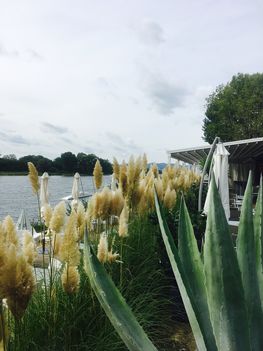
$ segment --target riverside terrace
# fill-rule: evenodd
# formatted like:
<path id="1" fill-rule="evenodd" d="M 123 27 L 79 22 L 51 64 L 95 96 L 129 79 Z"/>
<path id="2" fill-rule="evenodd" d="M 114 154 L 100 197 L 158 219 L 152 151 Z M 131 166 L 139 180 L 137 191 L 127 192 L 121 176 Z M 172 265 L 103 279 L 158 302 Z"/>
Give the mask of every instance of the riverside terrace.
<path id="1" fill-rule="evenodd" d="M 231 216 L 230 219 L 235 220 L 239 219 L 240 210 L 242 202 L 242 197 L 244 193 L 247 181 L 249 170 L 252 170 L 253 174 L 253 198 L 255 202 L 260 180 L 260 176 L 263 172 L 263 137 L 227 142 L 223 143 L 225 147 L 230 154 L 228 158 L 229 164 L 229 192 Z M 212 146 L 213 145 L 207 145 L 203 146 L 181 149 L 167 151 L 169 160 L 174 159 L 181 163 L 185 163 L 192 166 L 197 165 L 204 161 L 207 157 Z"/>

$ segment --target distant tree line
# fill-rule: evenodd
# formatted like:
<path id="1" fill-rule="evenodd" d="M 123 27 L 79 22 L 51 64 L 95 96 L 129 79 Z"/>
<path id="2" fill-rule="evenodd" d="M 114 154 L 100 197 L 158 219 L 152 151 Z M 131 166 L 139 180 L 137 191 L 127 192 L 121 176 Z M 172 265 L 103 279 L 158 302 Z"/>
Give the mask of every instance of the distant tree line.
<path id="1" fill-rule="evenodd" d="M 0 156 L 0 172 L 28 172 L 27 162 L 33 162 L 36 167 L 40 173 L 47 172 L 55 174 L 71 174 L 77 172 L 87 175 L 92 175 L 95 164 L 97 159 L 100 161 L 104 174 L 112 174 L 112 165 L 107 159 L 103 159 L 98 157 L 94 154 L 77 153 L 77 156 L 71 152 L 66 152 L 61 154 L 61 156 L 51 160 L 47 158 L 40 155 L 30 155 L 24 156 L 18 159 L 14 154 Z"/>

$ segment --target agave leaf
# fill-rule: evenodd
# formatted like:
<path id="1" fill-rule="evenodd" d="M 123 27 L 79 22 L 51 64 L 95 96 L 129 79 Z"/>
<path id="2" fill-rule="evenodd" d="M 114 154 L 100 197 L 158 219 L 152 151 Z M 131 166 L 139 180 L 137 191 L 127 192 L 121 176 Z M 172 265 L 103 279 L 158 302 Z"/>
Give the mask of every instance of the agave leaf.
<path id="1" fill-rule="evenodd" d="M 201 257 L 201 255 L 198 248 L 191 221 L 184 199 L 182 198 L 181 202 L 179 223 L 178 236 L 178 249 L 179 255 L 186 277 L 193 296 L 194 302 L 198 311 L 198 316 L 199 322 L 206 328 L 206 334 L 210 344 L 216 349 L 216 343 L 210 318 L 207 300 L 207 294 L 205 284 L 205 279 L 203 263 Z"/>
<path id="2" fill-rule="evenodd" d="M 225 214 L 215 182 L 214 176 L 212 174 L 211 187 L 211 198 L 206 227 L 204 250 L 204 264 L 208 301 L 210 316 L 217 345 L 219 351 L 252 351 L 249 343 L 248 322 L 243 288 L 236 253 L 233 244 Z"/>
<path id="3" fill-rule="evenodd" d="M 91 285 L 100 303 L 115 329 L 130 351 L 157 351 L 156 347 L 151 342 L 138 322 L 119 291 L 113 282 L 103 266 L 98 260 L 88 242 L 87 233 L 85 233 L 84 256 L 85 269 L 89 277 Z"/>
<path id="4" fill-rule="evenodd" d="M 256 250 L 255 254 L 256 258 L 256 266 L 259 285 L 259 290 L 262 307 L 263 307 L 263 193 L 262 176 L 261 174 L 260 181 L 260 185 L 258 193 L 254 219 L 254 228 L 255 246 Z"/>
<path id="5" fill-rule="evenodd" d="M 155 200 L 155 204 L 162 236 L 166 249 L 180 292 L 189 320 L 195 339 L 198 349 L 204 351 L 217 351 L 217 348 L 211 337 L 207 332 L 206 325 L 204 325 L 200 317 L 200 314 L 195 302 L 195 300 L 191 289 L 185 272 L 172 236 L 166 222 L 162 206 L 159 202 L 158 197 L 156 191 L 154 191 Z"/>
<path id="6" fill-rule="evenodd" d="M 252 176 L 250 172 L 242 206 L 237 241 L 237 255 L 239 266 L 241 271 L 241 275 L 245 293 L 245 297 L 247 306 L 249 327 L 252 350 L 258 351 L 263 350 L 263 336 L 262 332 L 263 328 L 263 324 L 261 304 L 259 290 L 258 279 L 256 265 L 256 254 L 254 236 L 252 205 Z"/>

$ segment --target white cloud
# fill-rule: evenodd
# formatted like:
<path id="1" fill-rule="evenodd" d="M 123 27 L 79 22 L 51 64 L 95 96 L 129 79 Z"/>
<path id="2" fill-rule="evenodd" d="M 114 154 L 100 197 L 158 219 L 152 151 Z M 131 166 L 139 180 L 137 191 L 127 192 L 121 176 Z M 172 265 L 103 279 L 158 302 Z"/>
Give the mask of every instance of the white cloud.
<path id="1" fill-rule="evenodd" d="M 165 42 L 164 36 L 164 32 L 162 26 L 158 23 L 152 20 L 144 20 L 139 24 L 139 28 L 137 29 L 136 27 L 137 33 L 138 31 L 138 36 L 142 43 L 148 45 L 157 45 L 161 44 Z"/>
<path id="2" fill-rule="evenodd" d="M 120 6 L 120 0 L 104 1 L 77 0 L 77 5 L 73 6 L 72 2 L 62 0 L 39 2 L 31 0 L 24 2 L 16 0 L 6 3 L 4 11 L 0 11 L 0 75 L 1 125 L 0 145 L 2 154 L 14 153 L 21 156 L 27 154 L 41 154 L 52 158 L 69 149 L 75 153 L 87 150 L 111 159 L 114 155 L 121 159 L 132 153 L 147 152 L 151 161 L 166 161 L 165 149 L 192 146 L 202 144 L 202 123 L 205 99 L 219 84 L 228 82 L 237 71 L 250 73 L 263 71 L 263 52 L 259 44 L 263 37 L 262 6 L 258 0 L 240 0 L 215 2 L 211 0 L 190 1 L 168 0 L 164 2 L 141 0 L 127 1 Z"/>

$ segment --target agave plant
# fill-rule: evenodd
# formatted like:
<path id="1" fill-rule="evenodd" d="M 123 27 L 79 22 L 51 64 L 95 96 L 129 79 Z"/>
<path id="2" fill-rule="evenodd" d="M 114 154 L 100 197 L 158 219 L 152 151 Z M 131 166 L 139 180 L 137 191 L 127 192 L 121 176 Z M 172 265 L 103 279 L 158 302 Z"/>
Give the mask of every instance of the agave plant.
<path id="1" fill-rule="evenodd" d="M 116 331 L 127 347 L 131 351 L 158 351 L 152 343 L 142 328 L 121 294 L 102 264 L 100 263 L 88 241 L 88 235 L 86 230 L 85 236 L 84 257 L 85 269 L 90 281 L 92 288 L 96 295 L 101 305 Z"/>
<path id="2" fill-rule="evenodd" d="M 262 311 L 263 291 L 263 199 L 262 179 L 261 183 L 254 217 L 252 210 L 252 177 L 250 173 L 242 207 L 236 247 L 234 245 L 214 178 L 211 184 L 211 199 L 206 228 L 203 252 L 199 252 L 189 215 L 183 199 L 181 204 L 180 213 L 178 240 L 178 245 L 176 245 L 165 220 L 163 209 L 155 191 L 155 202 L 162 236 L 169 258 L 183 301 L 196 342 L 199 351 L 258 351 L 263 350 L 263 315 Z"/>

